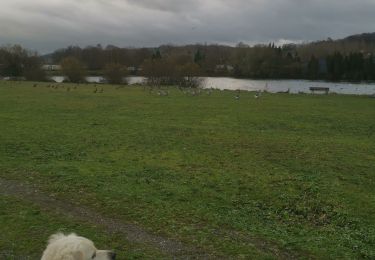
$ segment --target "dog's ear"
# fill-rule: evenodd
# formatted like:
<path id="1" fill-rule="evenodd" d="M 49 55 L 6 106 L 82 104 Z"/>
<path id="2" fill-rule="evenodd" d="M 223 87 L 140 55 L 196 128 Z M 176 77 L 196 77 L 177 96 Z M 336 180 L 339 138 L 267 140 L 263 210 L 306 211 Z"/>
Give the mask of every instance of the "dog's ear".
<path id="1" fill-rule="evenodd" d="M 52 235 L 49 237 L 48 243 L 50 244 L 57 241 L 58 240 L 66 236 L 62 233 L 57 233 Z"/>
<path id="2" fill-rule="evenodd" d="M 82 252 L 81 251 L 77 251 L 73 253 L 73 260 L 83 260 L 83 256 L 84 257 Z"/>

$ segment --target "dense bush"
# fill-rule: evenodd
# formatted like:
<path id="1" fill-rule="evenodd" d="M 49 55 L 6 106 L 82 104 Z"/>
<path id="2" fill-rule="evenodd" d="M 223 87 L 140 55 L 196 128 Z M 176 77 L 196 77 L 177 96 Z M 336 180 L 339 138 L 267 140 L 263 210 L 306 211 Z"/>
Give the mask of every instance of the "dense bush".
<path id="1" fill-rule="evenodd" d="M 85 81 L 86 71 L 83 65 L 77 58 L 73 57 L 67 57 L 62 60 L 61 65 L 62 70 L 64 75 L 67 77 L 68 81 L 78 83 L 83 82 Z"/>
<path id="2" fill-rule="evenodd" d="M 156 86 L 165 85 L 173 85 L 184 88 L 188 87 L 191 88 L 195 88 L 200 87 L 201 81 L 199 77 L 200 69 L 199 65 L 196 64 L 189 60 L 189 57 L 183 56 L 179 57 L 156 58 L 147 60 L 143 63 L 143 72 L 147 79 L 147 84 Z"/>
<path id="3" fill-rule="evenodd" d="M 40 57 L 36 56 L 32 56 L 27 59 L 25 63 L 24 70 L 23 74 L 26 80 L 35 81 L 44 81 L 47 79 L 45 71 L 42 68 L 42 61 Z"/>
<path id="4" fill-rule="evenodd" d="M 116 63 L 110 63 L 106 65 L 104 71 L 104 76 L 108 83 L 113 84 L 121 84 L 126 83 L 126 79 L 125 78 L 127 75 L 127 71 L 125 67 L 120 64 Z"/>

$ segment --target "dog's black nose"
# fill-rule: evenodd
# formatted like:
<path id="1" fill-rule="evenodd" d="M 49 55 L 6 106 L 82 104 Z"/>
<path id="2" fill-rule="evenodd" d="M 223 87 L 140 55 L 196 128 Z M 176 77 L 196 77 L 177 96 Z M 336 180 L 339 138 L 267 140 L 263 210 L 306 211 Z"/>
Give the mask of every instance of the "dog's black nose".
<path id="1" fill-rule="evenodd" d="M 113 252 L 109 252 L 109 257 L 111 260 L 115 260 L 116 258 L 116 253 L 112 251 Z"/>

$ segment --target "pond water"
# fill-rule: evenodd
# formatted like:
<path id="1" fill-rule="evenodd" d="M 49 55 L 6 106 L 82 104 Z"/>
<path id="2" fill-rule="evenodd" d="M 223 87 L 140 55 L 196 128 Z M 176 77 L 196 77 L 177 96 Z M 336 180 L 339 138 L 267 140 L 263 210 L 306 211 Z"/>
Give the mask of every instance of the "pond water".
<path id="1" fill-rule="evenodd" d="M 273 93 L 289 91 L 291 93 L 312 93 L 309 89 L 311 87 L 320 87 L 329 88 L 330 93 L 360 95 L 375 95 L 375 83 L 351 83 L 339 82 L 339 83 L 319 81 L 297 80 L 262 80 L 240 79 L 220 77 L 206 77 L 201 79 L 203 88 L 212 88 L 224 90 L 224 89 L 233 90 L 238 90 L 236 89 L 251 91 L 265 90 Z M 145 79 L 144 77 L 128 77 L 129 84 L 141 84 Z M 90 76 L 86 78 L 89 83 L 99 83 L 103 81 L 103 77 L 97 76 Z M 50 78 L 57 82 L 62 82 L 65 78 L 62 76 L 55 76 Z"/>
<path id="2" fill-rule="evenodd" d="M 238 89 L 251 91 L 266 90 L 273 93 L 289 91 L 291 93 L 311 93 L 309 87 L 318 87 L 329 88 L 330 93 L 359 95 L 375 95 L 375 83 L 357 83 L 359 84 L 341 82 L 337 83 L 320 81 L 296 80 L 254 80 L 244 79 L 222 78 L 210 78 L 205 78 L 203 84 L 205 88 L 210 88 L 225 89 L 236 90 Z"/>
<path id="3" fill-rule="evenodd" d="M 128 83 L 131 84 L 141 84 L 147 78 L 143 77 L 135 76 L 130 76 L 132 77 L 127 77 Z M 100 83 L 104 82 L 104 78 L 101 76 L 88 76 L 87 78 L 86 76 L 86 81 L 90 83 Z M 67 77 L 61 76 L 53 76 L 49 78 L 58 83 L 62 83 L 65 79 Z"/>

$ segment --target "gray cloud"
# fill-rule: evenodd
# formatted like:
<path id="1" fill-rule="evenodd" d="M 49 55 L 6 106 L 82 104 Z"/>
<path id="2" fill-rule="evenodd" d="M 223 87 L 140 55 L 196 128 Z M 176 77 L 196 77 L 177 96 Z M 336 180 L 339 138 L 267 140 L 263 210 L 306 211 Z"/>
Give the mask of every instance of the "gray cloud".
<path id="1" fill-rule="evenodd" d="M 51 0 L 47 1 L 43 0 L 0 0 L 0 44 L 19 43 L 27 47 L 45 52 L 72 44 L 77 44 L 82 46 L 99 43 L 106 44 L 115 44 L 121 46 L 155 46 L 165 43 L 183 44 L 188 43 L 221 43 L 234 44 L 240 41 L 250 43 L 276 41 L 305 41 L 321 39 L 328 37 L 337 38 L 356 33 L 375 31 L 373 13 L 375 9 L 375 0 L 230 0 L 180 0 Z"/>

